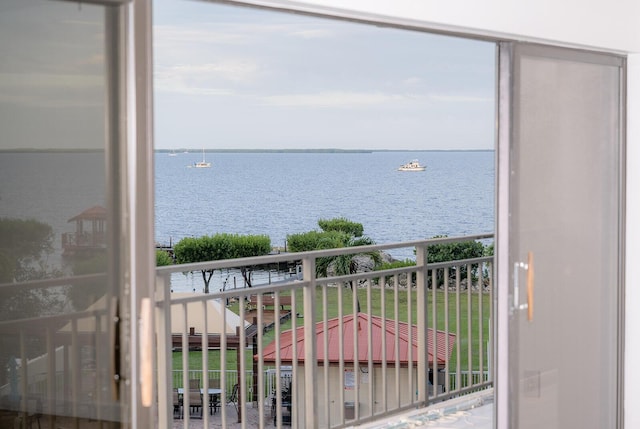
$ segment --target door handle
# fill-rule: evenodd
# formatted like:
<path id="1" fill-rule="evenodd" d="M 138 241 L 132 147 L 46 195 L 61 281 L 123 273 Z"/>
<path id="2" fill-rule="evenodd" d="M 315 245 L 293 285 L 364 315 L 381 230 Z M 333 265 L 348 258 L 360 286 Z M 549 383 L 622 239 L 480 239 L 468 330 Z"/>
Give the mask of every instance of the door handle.
<path id="1" fill-rule="evenodd" d="M 527 285 L 527 318 L 530 323 L 533 319 L 534 303 L 534 261 L 532 252 L 528 252 Z"/>
<path id="2" fill-rule="evenodd" d="M 528 252 L 527 261 L 526 263 L 522 262 L 518 262 L 514 263 L 514 285 L 513 306 L 513 310 L 522 310 L 527 309 L 527 319 L 529 322 L 533 321 L 534 299 L 534 283 L 535 279 L 534 274 L 534 260 L 532 252 Z M 519 269 L 523 269 L 527 270 L 527 302 L 520 305 L 519 288 Z"/>
<path id="3" fill-rule="evenodd" d="M 152 306 L 151 299 L 147 297 L 141 300 L 139 329 L 140 377 L 140 381 L 141 402 L 144 407 L 151 407 L 153 399 L 153 371 L 152 350 L 154 350 L 153 338 L 152 311 Z"/>

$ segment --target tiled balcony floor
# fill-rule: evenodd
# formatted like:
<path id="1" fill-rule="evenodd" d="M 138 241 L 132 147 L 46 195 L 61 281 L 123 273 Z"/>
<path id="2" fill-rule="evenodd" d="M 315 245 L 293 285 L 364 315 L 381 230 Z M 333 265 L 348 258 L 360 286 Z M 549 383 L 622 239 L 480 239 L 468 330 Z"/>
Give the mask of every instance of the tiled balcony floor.
<path id="1" fill-rule="evenodd" d="M 424 409 L 411 411 L 386 420 L 359 426 L 358 429 L 407 429 L 417 427 L 423 427 L 435 429 L 445 428 L 458 429 L 493 429 L 493 389 L 485 391 L 434 405 Z"/>

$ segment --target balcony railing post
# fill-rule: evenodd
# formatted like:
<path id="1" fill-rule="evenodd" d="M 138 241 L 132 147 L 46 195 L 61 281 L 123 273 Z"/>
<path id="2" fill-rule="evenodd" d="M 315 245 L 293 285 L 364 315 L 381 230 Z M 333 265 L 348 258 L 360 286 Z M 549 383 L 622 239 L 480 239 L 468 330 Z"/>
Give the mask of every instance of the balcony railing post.
<path id="1" fill-rule="evenodd" d="M 316 264 L 315 257 L 306 256 L 302 261 L 303 267 L 303 281 L 308 282 L 308 284 L 303 291 L 304 321 L 304 336 L 305 340 L 304 344 L 305 350 L 304 368 L 305 374 L 305 398 L 318 398 L 317 381 L 317 359 L 315 326 L 316 312 Z M 316 400 L 305 400 L 305 427 L 312 428 L 318 427 L 318 405 Z"/>
<path id="2" fill-rule="evenodd" d="M 170 283 L 170 274 L 156 275 L 156 299 L 160 301 L 160 306 L 155 305 L 156 322 L 157 356 L 158 374 L 157 379 L 158 399 L 158 427 L 169 427 L 172 421 L 171 409 L 172 399 L 173 380 L 171 354 L 172 347 L 171 338 L 171 310 Z"/>
<path id="3" fill-rule="evenodd" d="M 416 246 L 416 297 L 417 317 L 418 355 L 417 360 L 418 372 L 417 389 L 418 396 L 417 400 L 422 404 L 426 405 L 428 400 L 428 393 L 427 386 L 429 366 L 428 360 L 427 321 L 428 296 L 427 285 L 427 245 Z M 407 282 L 410 288 L 410 277 Z"/>

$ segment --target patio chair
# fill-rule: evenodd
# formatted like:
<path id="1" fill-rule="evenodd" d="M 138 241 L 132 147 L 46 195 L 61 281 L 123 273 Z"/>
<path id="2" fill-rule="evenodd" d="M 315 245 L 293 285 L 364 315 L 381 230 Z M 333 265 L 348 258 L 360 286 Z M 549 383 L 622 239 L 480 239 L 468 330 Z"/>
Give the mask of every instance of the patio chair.
<path id="1" fill-rule="evenodd" d="M 220 394 L 214 394 L 210 395 L 209 402 L 210 413 L 211 415 L 215 414 L 220 407 Z M 215 388 L 220 389 L 220 379 L 209 379 L 209 388 Z"/>
<path id="2" fill-rule="evenodd" d="M 199 389 L 200 387 L 200 380 L 198 379 L 189 379 L 189 389 Z"/>
<path id="3" fill-rule="evenodd" d="M 289 383 L 288 388 L 281 390 L 281 404 L 282 408 L 280 409 L 281 419 L 281 425 L 291 425 L 291 421 L 292 413 L 291 415 L 292 401 L 292 390 L 291 383 Z M 277 426 L 278 420 L 277 398 L 274 391 L 272 399 L 272 414 L 273 418 L 274 426 Z"/>
<path id="4" fill-rule="evenodd" d="M 231 392 L 227 400 L 225 405 L 227 406 L 232 404 L 234 405 L 237 412 L 238 412 L 238 399 L 239 385 L 235 384 L 233 387 Z"/>
<path id="5" fill-rule="evenodd" d="M 173 388 L 173 414 L 174 418 L 179 417 L 177 418 L 182 418 L 182 407 L 183 405 L 182 398 L 180 398 L 177 388 Z"/>
<path id="6" fill-rule="evenodd" d="M 202 395 L 199 388 L 195 389 L 189 389 L 189 406 L 191 410 L 190 414 L 199 409 L 200 411 L 200 417 L 202 417 L 202 413 L 203 403 Z"/>

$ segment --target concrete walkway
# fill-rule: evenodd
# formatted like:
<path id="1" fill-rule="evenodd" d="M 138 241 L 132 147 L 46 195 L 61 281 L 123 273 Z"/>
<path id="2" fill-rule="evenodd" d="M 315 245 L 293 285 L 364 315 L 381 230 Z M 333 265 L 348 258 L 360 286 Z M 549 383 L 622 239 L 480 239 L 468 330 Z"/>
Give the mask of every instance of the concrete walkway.
<path id="1" fill-rule="evenodd" d="M 414 410 L 371 423 L 352 427 L 356 429 L 407 429 L 419 426 L 434 429 L 493 429 L 493 389 L 484 391 L 436 404 L 427 408 Z M 257 408 L 247 406 L 246 413 L 246 428 L 259 428 L 259 412 Z M 236 410 L 232 407 L 227 407 L 227 424 L 224 428 L 239 429 L 243 427 L 242 423 L 237 423 L 237 417 Z M 222 428 L 220 412 L 210 417 L 208 428 Z M 189 428 L 198 429 L 204 429 L 204 421 L 199 418 L 190 419 Z M 180 419 L 173 419 L 173 429 L 184 428 L 184 421 Z M 266 418 L 265 427 L 274 427 L 272 418 Z"/>
<path id="2" fill-rule="evenodd" d="M 209 421 L 208 428 L 218 428 L 239 429 L 243 427 L 242 424 L 237 422 L 238 418 L 235 408 L 232 406 L 227 406 L 227 424 L 223 427 L 222 422 L 221 413 L 219 412 L 214 415 L 209 415 Z M 255 428 L 259 427 L 259 409 L 249 406 L 246 410 L 246 428 Z M 189 429 L 204 429 L 204 419 L 200 419 L 199 415 L 196 417 L 191 417 L 189 421 Z M 184 428 L 184 419 L 174 419 L 172 429 Z M 270 422 L 272 427 L 272 419 L 267 419 L 267 425 L 268 427 Z"/>

